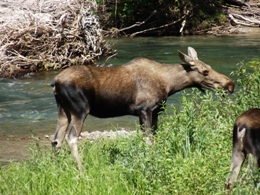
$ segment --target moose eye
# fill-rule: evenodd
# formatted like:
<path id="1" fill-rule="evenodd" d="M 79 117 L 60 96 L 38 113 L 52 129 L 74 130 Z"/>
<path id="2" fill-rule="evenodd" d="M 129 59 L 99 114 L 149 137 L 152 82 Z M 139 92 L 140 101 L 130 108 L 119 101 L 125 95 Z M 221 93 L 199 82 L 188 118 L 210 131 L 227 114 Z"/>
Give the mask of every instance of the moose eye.
<path id="1" fill-rule="evenodd" d="M 210 71 L 206 70 L 205 71 L 204 70 L 202 74 L 204 75 L 202 76 L 208 76 L 209 72 Z"/>

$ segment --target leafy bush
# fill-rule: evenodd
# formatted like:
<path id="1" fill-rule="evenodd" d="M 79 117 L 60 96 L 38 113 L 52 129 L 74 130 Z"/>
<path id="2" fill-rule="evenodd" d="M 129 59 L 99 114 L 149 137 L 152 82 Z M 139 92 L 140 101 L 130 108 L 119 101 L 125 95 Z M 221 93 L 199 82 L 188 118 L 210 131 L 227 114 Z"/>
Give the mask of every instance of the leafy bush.
<path id="1" fill-rule="evenodd" d="M 157 27 L 168 24 L 178 20 L 186 15 L 186 24 L 185 29 L 187 34 L 193 33 L 196 31 L 212 27 L 214 25 L 221 25 L 225 23 L 226 19 L 221 6 L 222 0 L 209 0 L 206 2 L 203 0 L 162 0 L 158 1 L 142 0 L 123 0 L 121 1 L 107 0 L 105 1 L 97 1 L 101 8 L 99 11 L 99 15 L 103 24 L 103 28 L 106 29 L 116 28 L 120 29 L 145 21 L 145 23 L 141 25 L 137 25 L 136 27 L 125 30 L 124 33 L 129 34 L 146 29 Z M 182 21 L 182 20 L 176 24 L 150 31 L 145 34 L 162 35 L 179 35 Z M 156 14 L 152 14 L 155 10 Z"/>
<path id="2" fill-rule="evenodd" d="M 221 91 L 212 93 L 208 91 L 204 94 L 195 89 L 183 92 L 181 107 L 171 106 L 166 109 L 166 113 L 160 116 L 160 123 L 157 135 L 155 139 L 156 145 L 150 145 L 145 142 L 141 133 L 127 138 L 120 138 L 113 140 L 98 140 L 94 142 L 85 142 L 80 145 L 81 156 L 84 156 L 83 161 L 85 172 L 81 174 L 77 171 L 75 162 L 70 153 L 69 149 L 65 147 L 55 159 L 51 152 L 34 145 L 32 149 L 33 158 L 23 163 L 11 163 L 8 167 L 0 169 L 0 194 L 118 194 L 159 194 L 230 194 L 224 188 L 224 183 L 230 175 L 229 170 L 232 148 L 232 130 L 235 119 L 244 111 L 252 107 L 259 107 L 260 103 L 259 93 L 260 61 L 256 60 L 246 65 L 240 63 L 238 69 L 231 74 L 238 79 L 235 95 L 226 95 Z M 255 194 L 260 193 L 256 187 L 259 181 L 259 175 L 252 166 L 251 172 L 245 174 L 242 182 L 238 180 L 232 194 Z M 245 173 L 245 167 L 241 171 Z"/>

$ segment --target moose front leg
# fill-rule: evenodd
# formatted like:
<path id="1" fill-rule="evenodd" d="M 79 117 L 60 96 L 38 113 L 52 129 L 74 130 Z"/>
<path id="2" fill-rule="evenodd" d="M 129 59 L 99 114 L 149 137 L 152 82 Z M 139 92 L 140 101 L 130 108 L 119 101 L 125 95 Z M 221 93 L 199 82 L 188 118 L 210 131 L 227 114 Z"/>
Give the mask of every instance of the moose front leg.
<path id="1" fill-rule="evenodd" d="M 163 109 L 162 107 L 159 107 L 155 109 L 152 113 L 152 131 L 153 135 L 156 135 L 156 131 L 158 127 L 158 121 L 159 113 L 164 110 Z"/>
<path id="2" fill-rule="evenodd" d="M 146 135 L 148 135 L 152 134 L 152 111 L 150 110 L 141 110 L 139 113 L 139 121 L 141 129 L 144 133 Z"/>
<path id="3" fill-rule="evenodd" d="M 155 144 L 155 141 L 153 137 L 151 136 L 154 134 L 154 130 L 152 124 L 153 126 L 153 112 L 150 110 L 141 110 L 141 111 L 139 115 L 139 119 L 140 125 L 145 137 L 144 139 L 147 144 L 151 145 Z"/>

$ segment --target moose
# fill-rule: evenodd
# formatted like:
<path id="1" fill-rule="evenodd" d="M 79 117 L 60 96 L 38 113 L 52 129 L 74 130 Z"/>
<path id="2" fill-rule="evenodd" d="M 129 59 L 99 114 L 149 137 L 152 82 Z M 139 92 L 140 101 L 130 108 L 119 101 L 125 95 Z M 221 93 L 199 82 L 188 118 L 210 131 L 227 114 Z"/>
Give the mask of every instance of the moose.
<path id="1" fill-rule="evenodd" d="M 56 131 L 53 137 L 52 144 L 54 151 L 58 152 L 64 139 L 65 138 L 76 161 L 80 170 L 83 169 L 78 151 L 77 143 L 81 132 L 84 121 L 88 114 L 96 117 L 103 118 L 131 115 L 138 116 L 141 128 L 145 134 L 154 135 L 157 129 L 158 113 L 162 110 L 163 102 L 166 102 L 168 96 L 186 88 L 196 87 L 202 91 L 205 89 L 213 90 L 217 88 L 221 88 L 227 91 L 227 93 L 232 93 L 234 89 L 234 84 L 231 79 L 226 76 L 215 71 L 208 65 L 198 59 L 196 50 L 188 46 L 188 55 L 178 51 L 179 56 L 183 63 L 174 65 L 159 63 L 150 59 L 140 57 L 136 58 L 121 66 L 116 67 L 76 66 L 72 66 L 64 70 L 55 77 L 52 85 L 58 109 L 58 119 Z"/>
<path id="2" fill-rule="evenodd" d="M 255 164 L 258 169 L 260 165 L 260 109 L 258 108 L 253 108 L 246 111 L 238 117 L 236 121 L 235 122 L 233 130 L 233 145 L 232 158 L 230 167 L 230 171 L 232 175 L 229 179 L 226 184 L 226 188 L 230 190 L 234 187 L 234 183 L 236 180 L 239 174 L 241 168 L 246 158 L 249 154 L 252 154 L 255 158 Z"/>

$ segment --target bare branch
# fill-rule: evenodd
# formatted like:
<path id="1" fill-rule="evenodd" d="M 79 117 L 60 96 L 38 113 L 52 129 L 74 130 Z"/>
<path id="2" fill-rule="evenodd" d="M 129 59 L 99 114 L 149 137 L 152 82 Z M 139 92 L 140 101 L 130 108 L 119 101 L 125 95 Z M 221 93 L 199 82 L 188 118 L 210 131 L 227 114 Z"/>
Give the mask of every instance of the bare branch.
<path id="1" fill-rule="evenodd" d="M 140 34 L 155 30 L 168 27 L 169 26 L 173 25 L 183 20 L 189 13 L 189 11 L 187 11 L 187 13 L 183 16 L 177 20 L 173 22 L 166 24 L 160 26 L 147 29 L 142 31 L 136 32 L 130 35 L 131 38 L 137 35 L 138 34 Z"/>
<path id="2" fill-rule="evenodd" d="M 158 12 L 155 10 L 154 10 L 150 16 L 145 20 L 141 22 L 137 22 L 137 23 L 125 28 L 120 29 L 118 30 L 119 32 L 131 29 L 132 28 L 143 25 L 144 24 L 156 13 Z"/>

